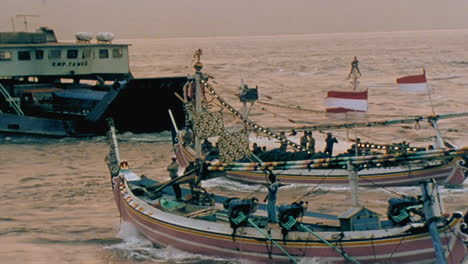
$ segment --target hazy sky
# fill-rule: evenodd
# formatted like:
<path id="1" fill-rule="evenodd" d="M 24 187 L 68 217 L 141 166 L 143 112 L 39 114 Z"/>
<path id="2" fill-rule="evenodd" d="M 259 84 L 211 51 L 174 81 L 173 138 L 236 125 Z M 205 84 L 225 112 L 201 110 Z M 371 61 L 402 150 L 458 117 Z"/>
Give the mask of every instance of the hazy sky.
<path id="1" fill-rule="evenodd" d="M 104 31 L 113 32 L 118 38 L 175 37 L 203 36 L 256 35 L 293 34 L 340 32 L 420 30 L 468 28 L 468 0 L 291 0 L 122 0 L 0 0 L 0 31 L 11 30 L 11 18 L 18 14 L 36 14 L 40 16 L 28 18 L 30 31 L 40 25 L 45 25 L 55 29 L 60 39 L 73 39 L 76 32 L 85 31 L 96 33 Z M 24 30 L 23 18 L 15 17 L 16 30 Z"/>

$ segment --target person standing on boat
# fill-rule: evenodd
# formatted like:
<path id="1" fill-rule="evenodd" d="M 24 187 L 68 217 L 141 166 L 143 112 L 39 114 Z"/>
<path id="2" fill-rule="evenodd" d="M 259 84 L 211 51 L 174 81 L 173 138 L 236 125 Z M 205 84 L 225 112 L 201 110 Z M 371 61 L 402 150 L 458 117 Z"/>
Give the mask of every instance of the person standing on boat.
<path id="1" fill-rule="evenodd" d="M 327 133 L 327 136 L 325 140 L 326 142 L 326 146 L 324 152 L 329 155 L 332 156 L 333 148 L 334 143 L 338 143 L 337 139 L 334 137 L 333 137 L 331 133 Z"/>
<path id="2" fill-rule="evenodd" d="M 270 170 L 268 177 L 270 183 L 267 187 L 268 189 L 268 193 L 264 200 L 264 202 L 268 201 L 267 205 L 268 221 L 270 223 L 277 223 L 277 211 L 276 207 L 277 193 L 279 187 L 279 183 L 277 182 L 276 181 L 276 175 L 274 175 Z"/>
<path id="3" fill-rule="evenodd" d="M 308 141 L 309 141 L 308 136 L 308 132 L 306 131 L 305 130 L 303 136 L 301 136 L 300 141 L 300 145 L 302 149 L 307 149 Z"/>
<path id="4" fill-rule="evenodd" d="M 287 147 L 288 145 L 286 141 L 287 140 L 282 141 L 284 140 L 281 140 L 280 143 L 280 151 L 286 152 L 287 151 Z M 282 139 L 283 139 L 287 139 L 286 138 L 285 132 L 281 132 L 280 135 Z"/>
<path id="5" fill-rule="evenodd" d="M 171 158 L 172 162 L 171 163 L 167 168 L 168 172 L 169 170 L 169 175 L 171 179 L 174 179 L 178 177 L 178 172 L 179 166 L 178 164 L 175 156 L 174 156 L 172 157 Z M 182 200 L 181 197 L 182 193 L 179 184 L 177 184 L 173 183 L 172 186 L 177 201 L 178 200 Z"/>
<path id="6" fill-rule="evenodd" d="M 355 141 L 355 143 L 351 145 L 351 147 L 347 150 L 348 154 L 355 155 L 360 155 L 362 154 L 361 149 L 360 143 L 361 144 L 360 138 L 357 138 Z"/>
<path id="7" fill-rule="evenodd" d="M 308 151 L 312 154 L 316 153 L 315 152 L 315 140 L 312 135 L 312 131 L 309 131 L 308 134 Z"/>
<path id="8" fill-rule="evenodd" d="M 360 78 L 361 74 L 359 68 L 359 62 L 356 56 L 354 56 L 354 58 L 352 62 L 351 63 L 351 69 L 348 75 L 348 78 L 351 79 L 351 75 L 352 77 L 354 71 L 356 71 L 358 77 L 359 76 Z"/>

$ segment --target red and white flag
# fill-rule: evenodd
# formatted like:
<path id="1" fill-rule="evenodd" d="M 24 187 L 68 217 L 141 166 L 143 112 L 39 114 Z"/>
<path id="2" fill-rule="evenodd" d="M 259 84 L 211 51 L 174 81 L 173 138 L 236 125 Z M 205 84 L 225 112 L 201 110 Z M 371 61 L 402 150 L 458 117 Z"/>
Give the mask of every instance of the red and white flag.
<path id="1" fill-rule="evenodd" d="M 326 113 L 335 113 L 358 112 L 367 112 L 368 106 L 368 94 L 367 90 L 362 92 L 356 92 L 334 91 L 329 91 L 325 99 Z"/>
<path id="2" fill-rule="evenodd" d="M 428 87 L 425 72 L 423 74 L 419 75 L 412 75 L 399 78 L 396 81 L 399 87 L 400 91 L 407 92 L 424 92 L 428 91 Z"/>

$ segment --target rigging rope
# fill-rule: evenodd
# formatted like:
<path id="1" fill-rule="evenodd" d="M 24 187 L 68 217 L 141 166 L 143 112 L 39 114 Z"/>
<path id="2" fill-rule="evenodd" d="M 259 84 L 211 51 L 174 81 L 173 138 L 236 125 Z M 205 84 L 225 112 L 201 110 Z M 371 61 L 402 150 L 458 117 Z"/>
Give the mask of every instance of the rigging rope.
<path id="1" fill-rule="evenodd" d="M 425 119 L 432 120 L 437 120 L 443 118 L 451 118 L 456 117 L 467 116 L 468 113 L 461 113 L 442 115 L 436 115 L 433 108 L 433 115 L 425 117 L 419 116 L 391 115 L 366 114 L 367 117 L 382 117 L 405 118 L 400 120 L 378 121 L 369 122 L 363 123 L 354 123 L 349 124 L 317 126 L 297 128 L 290 128 L 287 130 L 293 129 L 296 131 L 304 131 L 334 129 L 344 128 L 359 127 L 388 126 L 386 125 L 409 123 L 415 122 L 415 127 L 417 130 L 421 128 L 420 121 Z M 269 106 L 285 108 L 292 110 L 300 111 L 304 111 L 313 113 L 322 114 L 327 112 L 309 109 L 298 106 L 293 107 L 288 105 L 284 105 L 266 102 L 258 100 L 257 103 Z M 309 124 L 312 122 L 300 120 L 296 120 L 280 115 L 273 111 L 268 110 L 261 106 L 260 110 L 272 114 L 276 117 L 279 117 L 287 120 L 292 123 L 298 124 L 302 123 L 305 124 Z M 222 88 L 227 89 L 219 83 L 214 80 L 213 79 L 213 83 L 218 84 Z M 228 90 L 238 99 L 239 95 Z M 276 132 L 280 130 L 275 129 Z M 273 99 L 270 96 L 269 99 Z M 375 138 L 372 139 L 376 140 Z"/>
<path id="2" fill-rule="evenodd" d="M 320 114 L 326 114 L 326 111 L 310 109 L 306 108 L 303 107 L 298 105 L 294 106 L 286 105 L 291 103 L 287 102 L 280 102 L 284 104 L 271 103 L 259 100 L 255 101 L 260 104 L 269 106 L 282 108 L 299 111 Z M 400 115 L 378 114 L 366 114 L 366 116 L 371 117 L 376 117 L 397 118 L 413 118 L 413 116 L 404 115 Z M 218 81 L 213 80 L 212 82 L 218 85 L 222 88 L 229 91 L 232 95 L 238 98 L 238 94 L 229 89 L 225 87 Z M 293 120 L 293 123 L 303 123 L 307 121 L 303 121 Z M 269 99 L 272 100 L 272 96 L 265 96 Z M 235 86 L 235 85 L 227 83 L 229 85 Z"/>
<path id="3" fill-rule="evenodd" d="M 274 138 L 282 142 L 287 144 L 296 149 L 302 151 L 308 151 L 302 148 L 297 144 L 280 135 L 273 132 L 269 129 L 258 124 L 246 118 L 238 111 L 224 100 L 223 98 L 218 95 L 211 85 L 209 85 L 206 81 L 202 80 L 202 83 L 209 91 L 221 104 L 225 108 L 234 114 L 238 118 L 246 125 L 256 130 Z"/>
<path id="4" fill-rule="evenodd" d="M 359 175 L 358 176 L 359 178 L 365 181 L 370 183 L 376 187 L 381 188 L 389 192 L 399 196 L 402 197 L 406 196 L 404 195 L 399 193 L 395 191 L 391 190 L 386 187 L 382 185 L 380 185 L 376 183 L 375 182 L 365 178 L 363 176 Z"/>
<path id="5" fill-rule="evenodd" d="M 299 198 L 295 200 L 297 201 L 294 202 L 298 202 L 303 199 L 310 194 L 326 179 L 327 179 L 327 177 L 336 169 L 332 169 L 328 174 L 329 175 L 323 176 L 323 177 L 320 182 L 313 187 L 312 190 L 309 191 Z"/>
<path id="6" fill-rule="evenodd" d="M 281 115 L 276 112 L 271 111 L 266 109 L 267 108 L 261 107 L 260 110 L 261 110 L 268 113 L 273 114 L 274 117 L 279 117 L 287 120 L 292 123 L 296 123 L 296 121 L 292 119 L 291 119 L 288 117 Z"/>

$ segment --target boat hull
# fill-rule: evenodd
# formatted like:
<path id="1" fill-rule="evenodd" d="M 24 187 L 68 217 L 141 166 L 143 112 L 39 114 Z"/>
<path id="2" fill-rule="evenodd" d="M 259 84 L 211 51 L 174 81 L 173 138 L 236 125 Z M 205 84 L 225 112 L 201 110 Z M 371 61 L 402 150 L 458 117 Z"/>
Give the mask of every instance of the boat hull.
<path id="1" fill-rule="evenodd" d="M 289 263 L 290 259 L 279 248 L 275 246 L 256 229 L 249 227 L 239 228 L 234 238 L 229 223 L 213 222 L 189 218 L 163 211 L 144 202 L 127 190 L 126 184 L 117 177 L 114 180 L 114 195 L 122 220 L 131 223 L 143 234 L 154 243 L 161 246 L 170 246 L 193 253 L 239 259 L 246 259 L 262 263 Z M 325 238 L 361 263 L 433 263 L 435 256 L 431 238 L 428 232 L 423 231 L 411 234 L 409 232 L 389 233 L 378 230 L 379 231 L 341 232 L 319 232 L 321 236 Z M 296 259 L 314 259 L 323 263 L 348 263 L 342 255 L 308 233 L 300 232 L 290 232 L 284 242 L 280 232 L 272 228 L 270 232 L 271 237 Z M 465 236 L 458 231 L 461 223 L 461 214 L 444 227 L 440 228 L 441 240 L 446 253 L 448 263 L 460 263 L 466 255 L 467 250 L 460 237 Z M 376 237 L 371 236 L 372 232 Z"/>
<path id="2" fill-rule="evenodd" d="M 367 187 L 384 186 L 414 186 L 423 180 L 434 179 L 440 184 L 445 185 L 458 185 L 463 183 L 466 177 L 465 173 L 466 169 L 458 165 L 461 159 L 457 159 L 447 164 L 431 166 L 432 167 L 405 166 L 407 167 L 400 166 L 385 168 L 376 168 L 366 169 L 359 171 L 359 185 Z M 338 185 L 349 184 L 348 171 L 345 169 L 315 169 L 307 170 L 301 170 L 273 171 L 281 182 L 285 184 L 305 184 Z M 265 176 L 263 172 L 247 171 L 230 171 L 226 173 L 227 178 L 250 183 L 265 183 Z"/>
<path id="3" fill-rule="evenodd" d="M 182 88 L 186 81 L 186 77 L 169 77 L 162 78 L 131 79 L 126 86 L 115 89 L 110 89 L 95 105 L 90 108 L 89 102 L 78 98 L 68 98 L 65 103 L 61 101 L 58 105 L 52 105 L 46 110 L 37 109 L 28 111 L 23 115 L 19 115 L 0 111 L 0 133 L 7 134 L 24 134 L 59 137 L 76 137 L 104 135 L 107 128 L 104 120 L 108 117 L 112 117 L 119 132 L 146 133 L 166 131 L 171 129 L 172 124 L 168 114 L 170 108 L 178 123 L 179 127 L 183 127 L 185 119 L 182 103 L 173 93 L 182 93 Z M 151 122 L 140 122 L 145 121 L 151 120 Z"/>
<path id="4" fill-rule="evenodd" d="M 465 180 L 468 174 L 465 160 L 461 158 L 454 158 L 452 161 L 436 165 L 427 166 L 413 165 L 372 168 L 364 169 L 359 171 L 359 186 L 366 187 L 389 186 L 417 186 L 422 180 L 435 179 L 441 185 L 461 185 Z M 309 169 L 301 169 L 273 170 L 280 182 L 284 184 L 309 184 L 332 185 L 349 185 L 348 170 L 341 168 L 311 168 Z M 249 183 L 266 184 L 265 172 L 252 169 L 258 167 L 258 163 L 245 163 L 246 170 L 233 170 L 224 172 L 227 178 L 242 182 Z M 175 143 L 174 148 L 179 164 L 184 166 L 194 159 L 194 155 L 190 148 L 183 147 L 181 143 Z"/>

